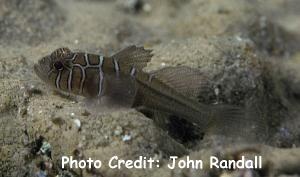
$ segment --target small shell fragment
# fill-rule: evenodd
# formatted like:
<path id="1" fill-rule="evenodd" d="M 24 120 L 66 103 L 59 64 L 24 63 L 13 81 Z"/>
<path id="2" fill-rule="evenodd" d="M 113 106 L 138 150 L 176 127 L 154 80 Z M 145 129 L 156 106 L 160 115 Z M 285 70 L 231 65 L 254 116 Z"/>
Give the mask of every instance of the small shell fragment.
<path id="1" fill-rule="evenodd" d="M 40 149 L 40 151 L 44 154 L 45 154 L 50 151 L 51 151 L 51 147 L 50 143 L 49 143 L 45 141 L 44 141 Z"/>
<path id="2" fill-rule="evenodd" d="M 123 136 L 122 137 L 122 141 L 127 142 L 125 141 L 130 141 L 131 140 L 131 136 L 129 135 L 125 135 Z"/>

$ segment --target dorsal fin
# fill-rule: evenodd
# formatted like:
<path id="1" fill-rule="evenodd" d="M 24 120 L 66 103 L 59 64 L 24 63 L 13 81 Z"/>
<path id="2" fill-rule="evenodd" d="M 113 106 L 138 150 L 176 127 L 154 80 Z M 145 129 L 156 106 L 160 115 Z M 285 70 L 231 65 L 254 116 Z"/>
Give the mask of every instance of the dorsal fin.
<path id="1" fill-rule="evenodd" d="M 191 98 L 196 98 L 202 90 L 206 90 L 209 89 L 209 81 L 207 77 L 201 72 L 197 69 L 192 68 L 185 66 L 180 66 L 178 67 L 166 67 L 151 73 L 150 74 L 164 83 L 173 88 L 178 92 L 182 94 Z"/>
<path id="2" fill-rule="evenodd" d="M 131 74 L 134 75 L 135 73 L 136 72 L 141 71 L 147 64 L 150 61 L 153 54 L 151 54 L 152 50 L 147 50 L 142 47 L 137 47 L 133 45 L 132 45 L 120 51 L 111 57 L 114 60 L 116 60 L 116 62 L 119 66 L 120 68 L 120 72 L 127 74 Z"/>

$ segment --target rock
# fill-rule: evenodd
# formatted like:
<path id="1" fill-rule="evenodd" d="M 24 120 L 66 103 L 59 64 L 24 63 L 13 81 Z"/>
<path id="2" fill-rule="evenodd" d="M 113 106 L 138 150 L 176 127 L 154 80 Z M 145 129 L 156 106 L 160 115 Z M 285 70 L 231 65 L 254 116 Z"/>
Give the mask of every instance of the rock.
<path id="1" fill-rule="evenodd" d="M 179 66 L 183 65 L 200 69 L 210 82 L 209 89 L 204 89 L 202 94 L 200 92 L 196 99 L 207 104 L 227 104 L 245 106 L 248 111 L 247 119 L 251 122 L 256 122 L 255 125 L 248 124 L 249 128 L 253 126 L 257 128 L 261 131 L 265 131 L 267 126 L 270 131 L 275 132 L 281 121 L 288 118 L 286 108 L 282 103 L 282 96 L 278 89 L 280 89 L 280 83 L 276 81 L 271 73 L 273 65 L 262 58 L 258 57 L 255 53 L 254 45 L 249 39 L 225 38 L 219 38 L 205 39 L 201 38 L 193 39 L 173 41 L 167 45 L 163 44 L 154 48 L 155 54 L 153 59 L 146 69 L 147 71 L 154 70 L 161 68 L 160 64 L 164 63 L 168 66 Z M 218 87 L 218 94 L 214 91 Z M 181 50 L 185 52 L 176 52 Z"/>

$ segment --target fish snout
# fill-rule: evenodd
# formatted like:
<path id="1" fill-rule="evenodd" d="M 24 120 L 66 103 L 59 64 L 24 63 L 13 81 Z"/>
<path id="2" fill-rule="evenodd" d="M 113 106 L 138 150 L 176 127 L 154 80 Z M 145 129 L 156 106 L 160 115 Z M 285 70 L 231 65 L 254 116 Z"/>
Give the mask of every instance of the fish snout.
<path id="1" fill-rule="evenodd" d="M 48 73 L 50 69 L 50 65 L 49 67 L 44 61 L 44 59 L 42 59 L 37 62 L 39 63 L 34 64 L 33 68 L 34 70 L 34 71 L 38 77 L 44 81 L 47 81 L 48 77 Z"/>

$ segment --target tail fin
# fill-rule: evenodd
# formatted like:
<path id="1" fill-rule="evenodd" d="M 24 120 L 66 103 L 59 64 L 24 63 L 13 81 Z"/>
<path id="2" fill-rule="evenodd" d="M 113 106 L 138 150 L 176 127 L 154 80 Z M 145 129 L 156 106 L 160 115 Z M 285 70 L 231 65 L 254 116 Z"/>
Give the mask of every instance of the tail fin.
<path id="1" fill-rule="evenodd" d="M 217 127 L 219 131 L 228 131 L 228 129 L 232 129 L 235 124 L 239 124 L 244 118 L 245 116 L 245 112 L 242 108 L 235 106 L 227 105 L 223 105 L 214 105 L 212 106 L 214 122 L 213 120 L 214 127 L 215 126 Z"/>
<path id="2" fill-rule="evenodd" d="M 147 64 L 150 61 L 153 54 L 151 54 L 152 50 L 147 50 L 142 47 L 137 47 L 133 45 L 132 45 L 120 51 L 111 57 L 112 58 L 117 61 L 121 69 L 119 70 L 125 74 L 133 74 L 137 71 L 141 71 Z"/>
<path id="3" fill-rule="evenodd" d="M 215 105 L 213 108 L 215 116 L 211 126 L 210 132 L 214 134 L 219 134 L 227 136 L 231 136 L 233 138 L 238 138 L 247 139 L 247 141 L 257 141 L 259 137 L 260 138 L 265 135 L 266 130 L 263 122 L 261 122 L 259 118 L 258 118 L 253 110 L 252 111 L 235 106 L 229 105 Z"/>

